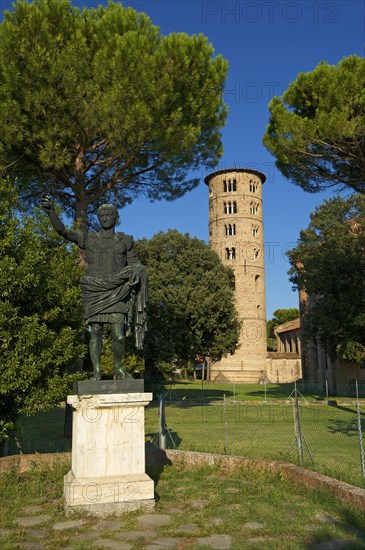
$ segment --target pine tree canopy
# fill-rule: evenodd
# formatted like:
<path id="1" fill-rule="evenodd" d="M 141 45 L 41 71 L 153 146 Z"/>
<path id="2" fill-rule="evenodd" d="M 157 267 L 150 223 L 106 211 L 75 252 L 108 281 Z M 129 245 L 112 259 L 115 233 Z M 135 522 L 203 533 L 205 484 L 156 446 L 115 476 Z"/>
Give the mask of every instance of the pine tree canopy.
<path id="1" fill-rule="evenodd" d="M 227 110 L 222 98 L 228 63 L 219 56 L 213 57 L 214 49 L 205 36 L 174 33 L 164 37 L 147 15 L 113 2 L 95 9 L 73 7 L 68 0 L 41 0 L 29 3 L 19 0 L 0 26 L 0 171 L 16 178 L 22 202 L 39 203 L 41 190 L 53 190 L 62 205 L 84 228 L 87 224 L 87 212 L 93 212 L 100 203 L 107 201 L 122 207 L 141 194 L 152 200 L 174 200 L 196 186 L 200 180 L 190 175 L 198 167 L 214 168 L 222 153 L 220 131 L 226 120 Z"/>
<path id="2" fill-rule="evenodd" d="M 334 66 L 324 62 L 320 63 L 313 71 L 299 74 L 296 80 L 292 82 L 283 96 L 273 98 L 269 105 L 271 117 L 263 142 L 266 147 L 276 158 L 276 165 L 285 177 L 309 192 L 318 192 L 328 187 L 345 188 L 365 194 L 365 59 L 354 55 L 344 59 Z"/>

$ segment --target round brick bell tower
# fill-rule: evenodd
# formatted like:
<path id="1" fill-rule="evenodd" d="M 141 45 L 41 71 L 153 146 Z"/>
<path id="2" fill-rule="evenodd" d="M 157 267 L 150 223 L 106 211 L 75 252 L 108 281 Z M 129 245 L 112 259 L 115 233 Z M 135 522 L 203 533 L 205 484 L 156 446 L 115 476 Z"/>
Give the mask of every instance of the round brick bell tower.
<path id="1" fill-rule="evenodd" d="M 262 194 L 262 186 L 266 178 L 263 173 L 250 169 L 237 168 L 216 171 L 210 174 L 204 180 L 209 189 L 209 237 L 210 245 L 218 254 L 224 264 L 232 268 L 235 276 L 235 287 L 236 307 L 242 324 L 239 345 L 235 353 L 210 366 L 210 377 L 212 381 L 246 383 L 257 383 L 265 377 L 267 348 L 266 337 L 266 318 L 264 249 Z"/>

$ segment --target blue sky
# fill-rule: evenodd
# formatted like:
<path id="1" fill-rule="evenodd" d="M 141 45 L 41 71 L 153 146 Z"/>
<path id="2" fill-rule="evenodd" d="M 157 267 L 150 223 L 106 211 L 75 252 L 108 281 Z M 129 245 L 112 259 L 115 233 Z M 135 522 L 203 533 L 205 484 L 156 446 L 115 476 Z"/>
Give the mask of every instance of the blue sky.
<path id="1" fill-rule="evenodd" d="M 225 98 L 230 110 L 222 135 L 224 154 L 217 168 L 247 167 L 263 171 L 267 177 L 264 187 L 264 223 L 266 258 L 267 318 L 271 318 L 276 308 L 298 307 L 298 296 L 292 289 L 287 274 L 289 266 L 284 251 L 295 243 L 301 230 L 308 225 L 310 213 L 326 198 L 333 196 L 333 191 L 312 195 L 305 192 L 285 179 L 275 168 L 274 159 L 262 145 L 262 138 L 269 119 L 268 104 L 273 95 L 279 95 L 300 72 L 310 71 L 322 60 L 336 65 L 343 57 L 353 54 L 364 55 L 364 28 L 365 8 L 362 0 L 329 1 L 323 0 L 282 1 L 276 0 L 248 1 L 150 0 L 130 0 L 122 3 L 148 14 L 164 35 L 171 32 L 204 33 L 214 46 L 216 54 L 221 54 L 228 60 L 230 67 L 225 90 Z M 208 242 L 208 194 L 203 179 L 208 174 L 202 169 L 200 186 L 175 202 L 150 202 L 139 199 L 121 211 L 120 230 L 133 234 L 135 238 L 152 237 L 155 233 L 173 228 Z M 74 5 L 94 7 L 103 2 L 97 0 L 73 0 Z M 0 0 L 1 9 L 10 9 L 11 1 Z"/>
<path id="2" fill-rule="evenodd" d="M 297 241 L 301 229 L 308 225 L 310 213 L 326 198 L 333 196 L 333 192 L 310 195 L 285 179 L 275 168 L 274 159 L 261 143 L 269 117 L 268 104 L 273 95 L 279 95 L 300 72 L 310 71 L 322 60 L 336 65 L 343 57 L 353 54 L 364 55 L 364 2 L 348 0 L 332 2 L 307 0 L 290 2 L 275 0 L 252 1 L 139 0 L 128 3 L 140 11 L 145 11 L 164 34 L 176 31 L 205 34 L 213 45 L 217 54 L 222 54 L 229 62 L 230 67 L 224 96 L 230 110 L 222 135 L 224 153 L 217 169 L 235 166 L 250 167 L 265 172 L 267 179 L 264 188 L 264 219 L 267 313 L 268 320 L 277 308 L 298 307 L 298 297 L 287 277 L 288 263 L 284 252 Z M 202 169 L 201 182 L 198 188 L 181 199 L 171 203 L 161 202 L 152 204 L 139 200 L 121 212 L 122 229 L 138 238 L 153 236 L 156 232 L 174 228 L 208 242 L 208 201 L 207 188 L 203 181 L 206 174 Z"/>
<path id="3" fill-rule="evenodd" d="M 267 179 L 264 188 L 264 217 L 267 308 L 267 318 L 271 318 L 276 308 L 298 307 L 298 297 L 287 277 L 288 263 L 284 252 L 297 241 L 301 229 L 308 225 L 310 213 L 326 198 L 333 196 L 333 192 L 310 195 L 285 179 L 275 168 L 274 160 L 261 143 L 269 117 L 268 104 L 273 95 L 279 95 L 300 72 L 310 71 L 322 60 L 336 65 L 343 57 L 353 54 L 364 55 L 364 3 L 360 1 L 282 1 L 276 0 L 251 1 L 140 0 L 128 3 L 140 11 L 145 11 L 164 34 L 176 31 L 205 34 L 213 45 L 217 54 L 222 54 L 229 62 L 230 68 L 224 96 L 230 110 L 227 122 L 222 134 L 224 154 L 217 169 L 235 166 L 250 167 L 265 172 Z M 123 230 L 137 237 L 150 237 L 159 231 L 174 228 L 208 242 L 208 203 L 207 188 L 203 181 L 206 174 L 202 169 L 201 183 L 197 189 L 173 203 L 160 202 L 151 204 L 140 199 L 121 212 Z"/>

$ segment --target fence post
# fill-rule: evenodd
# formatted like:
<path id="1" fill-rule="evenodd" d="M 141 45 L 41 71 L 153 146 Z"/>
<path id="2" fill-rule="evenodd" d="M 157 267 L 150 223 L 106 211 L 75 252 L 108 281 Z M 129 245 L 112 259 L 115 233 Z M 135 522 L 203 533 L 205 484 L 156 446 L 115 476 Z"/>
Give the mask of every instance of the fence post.
<path id="1" fill-rule="evenodd" d="M 302 433 L 300 417 L 299 402 L 298 398 L 296 395 L 293 401 L 293 411 L 294 421 L 295 437 L 297 444 L 297 449 L 299 464 L 303 467 L 304 457 L 303 448 Z"/>
<path id="2" fill-rule="evenodd" d="M 361 417 L 359 398 L 358 385 L 357 379 L 356 381 L 356 392 L 357 414 L 357 422 L 359 441 L 360 457 L 362 476 L 364 487 L 365 485 L 365 464 L 364 455 L 363 440 L 362 436 Z"/>
<path id="3" fill-rule="evenodd" d="M 226 394 L 224 394 L 224 401 L 223 405 L 224 409 L 224 419 L 225 437 L 225 441 L 224 450 L 225 454 L 228 454 L 228 438 L 227 419 L 226 400 Z"/>
<path id="4" fill-rule="evenodd" d="M 166 449 L 166 432 L 165 411 L 165 397 L 162 393 L 158 396 L 159 408 L 159 448 L 162 449 Z"/>

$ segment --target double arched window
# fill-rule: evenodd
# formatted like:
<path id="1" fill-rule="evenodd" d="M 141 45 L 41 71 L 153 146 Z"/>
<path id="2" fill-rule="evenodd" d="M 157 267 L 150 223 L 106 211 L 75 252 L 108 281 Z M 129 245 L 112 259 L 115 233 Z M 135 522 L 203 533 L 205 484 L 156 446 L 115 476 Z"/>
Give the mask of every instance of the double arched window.
<path id="1" fill-rule="evenodd" d="M 257 192 L 258 188 L 258 184 L 256 183 L 252 180 L 250 180 L 249 187 L 250 192 L 255 193 Z"/>
<path id="2" fill-rule="evenodd" d="M 227 180 L 223 180 L 223 188 L 224 192 L 236 192 L 237 188 L 237 186 L 236 179 L 230 180 L 232 179 L 228 179 L 228 182 Z"/>
<path id="3" fill-rule="evenodd" d="M 236 256 L 235 249 L 234 247 L 230 248 L 226 248 L 226 259 L 229 260 L 234 260 Z"/>
<path id="4" fill-rule="evenodd" d="M 259 205 L 258 203 L 251 202 L 250 207 L 250 213 L 254 215 L 258 213 Z"/>
<path id="5" fill-rule="evenodd" d="M 236 225 L 234 224 L 227 224 L 229 225 L 225 225 L 225 235 L 228 236 L 236 235 Z"/>
<path id="6" fill-rule="evenodd" d="M 232 214 L 237 213 L 237 205 L 236 201 L 232 201 L 234 202 L 228 201 L 230 202 L 224 202 L 224 213 L 227 214 Z"/>

